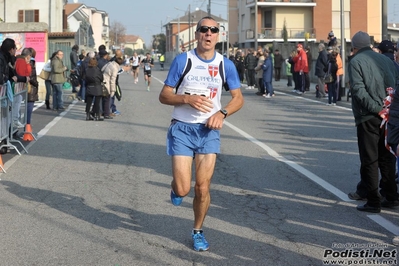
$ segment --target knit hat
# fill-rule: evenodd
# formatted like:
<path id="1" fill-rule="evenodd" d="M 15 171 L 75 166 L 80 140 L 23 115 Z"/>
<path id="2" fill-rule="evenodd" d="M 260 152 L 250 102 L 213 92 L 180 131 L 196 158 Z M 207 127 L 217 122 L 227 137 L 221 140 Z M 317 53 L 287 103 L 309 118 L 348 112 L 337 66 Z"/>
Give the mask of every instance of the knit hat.
<path id="1" fill-rule="evenodd" d="M 370 37 L 366 32 L 360 31 L 359 30 L 352 38 L 352 47 L 355 48 L 360 49 L 366 47 L 370 47 Z"/>
<path id="2" fill-rule="evenodd" d="M 388 40 L 385 40 L 381 42 L 378 46 L 378 48 L 381 52 L 382 53 L 393 53 L 394 51 L 394 46 L 392 42 Z"/>
<path id="3" fill-rule="evenodd" d="M 297 44 L 297 48 L 303 48 L 303 45 L 301 44 Z"/>
<path id="4" fill-rule="evenodd" d="M 333 37 L 334 35 L 333 31 L 330 31 L 328 35 L 329 37 Z"/>

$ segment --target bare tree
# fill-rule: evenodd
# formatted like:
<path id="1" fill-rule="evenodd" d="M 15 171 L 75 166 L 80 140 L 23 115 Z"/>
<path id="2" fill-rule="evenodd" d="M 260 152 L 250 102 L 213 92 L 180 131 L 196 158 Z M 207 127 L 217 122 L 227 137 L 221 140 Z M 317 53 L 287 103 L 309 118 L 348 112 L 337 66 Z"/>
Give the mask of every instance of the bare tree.
<path id="1" fill-rule="evenodd" d="M 125 42 L 126 29 L 124 25 L 117 21 L 115 21 L 111 23 L 109 35 L 110 37 L 110 44 L 113 45 L 120 45 L 120 44 Z"/>

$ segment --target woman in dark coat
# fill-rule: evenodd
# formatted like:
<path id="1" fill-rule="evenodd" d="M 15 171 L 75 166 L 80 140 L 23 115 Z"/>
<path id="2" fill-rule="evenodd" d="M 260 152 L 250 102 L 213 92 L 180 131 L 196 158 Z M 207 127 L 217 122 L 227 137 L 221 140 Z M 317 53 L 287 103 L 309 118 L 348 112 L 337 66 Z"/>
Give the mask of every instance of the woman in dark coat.
<path id="1" fill-rule="evenodd" d="M 37 75 L 36 71 L 35 62 L 36 52 L 34 48 L 27 48 L 31 51 L 32 55 L 30 61 L 31 69 L 30 80 L 29 78 L 30 89 L 28 89 L 28 96 L 27 115 L 26 124 L 31 124 L 31 118 L 34 106 L 34 102 L 39 100 L 38 95 L 38 89 L 39 85 L 37 79 Z"/>
<path id="2" fill-rule="evenodd" d="M 324 71 L 326 73 L 331 73 L 333 80 L 331 83 L 327 83 L 328 93 L 328 104 L 326 105 L 336 105 L 337 97 L 337 75 L 338 67 L 336 59 L 337 55 L 337 53 L 336 52 L 332 52 L 329 60 L 327 66 L 325 66 Z"/>
<path id="3" fill-rule="evenodd" d="M 103 121 L 103 118 L 100 117 L 100 104 L 102 100 L 102 87 L 101 83 L 103 82 L 103 75 L 100 69 L 97 67 L 98 63 L 95 57 L 89 60 L 88 66 L 85 72 L 85 78 L 84 76 L 86 87 L 86 93 L 85 97 L 86 105 L 86 121 L 90 120 Z M 94 114 L 94 119 L 90 113 L 90 108 L 93 101 L 94 97 L 94 104 L 93 108 Z"/>

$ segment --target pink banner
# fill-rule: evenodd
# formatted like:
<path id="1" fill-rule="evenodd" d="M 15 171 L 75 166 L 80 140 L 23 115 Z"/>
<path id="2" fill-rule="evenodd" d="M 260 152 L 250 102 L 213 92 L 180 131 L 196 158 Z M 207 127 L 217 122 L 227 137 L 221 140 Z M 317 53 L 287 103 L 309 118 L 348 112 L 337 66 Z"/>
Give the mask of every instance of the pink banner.
<path id="1" fill-rule="evenodd" d="M 47 49 L 46 44 L 46 34 L 44 33 L 25 33 L 25 47 L 31 47 L 35 49 L 36 51 L 36 59 L 35 57 L 36 62 L 44 62 L 45 58 L 45 54 Z"/>

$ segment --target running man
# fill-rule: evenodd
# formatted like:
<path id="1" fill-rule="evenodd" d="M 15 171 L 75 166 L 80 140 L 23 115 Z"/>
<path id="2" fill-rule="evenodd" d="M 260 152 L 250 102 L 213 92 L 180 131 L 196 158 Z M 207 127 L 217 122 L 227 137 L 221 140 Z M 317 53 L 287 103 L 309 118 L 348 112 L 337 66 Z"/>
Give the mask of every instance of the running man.
<path id="1" fill-rule="evenodd" d="M 215 51 L 215 46 L 219 38 L 219 32 L 218 23 L 211 17 L 204 17 L 197 24 L 195 35 L 197 46 L 194 50 L 177 55 L 172 63 L 159 98 L 161 103 L 174 106 L 172 121 L 167 134 L 167 154 L 172 157 L 172 167 L 173 179 L 171 183 L 171 200 L 173 205 L 178 206 L 191 189 L 192 171 L 192 164 L 195 163 L 195 194 L 193 203 L 194 217 L 192 236 L 194 251 L 205 251 L 209 249 L 209 245 L 204 235 L 202 228 L 211 200 L 210 193 L 210 186 L 215 167 L 217 154 L 220 153 L 220 134 L 225 118 L 238 111 L 242 106 L 244 101 L 241 93 L 239 76 L 233 62 Z M 231 97 L 230 101 L 223 107 L 221 100 L 223 85 L 228 86 Z"/>
<path id="2" fill-rule="evenodd" d="M 130 64 L 132 68 L 132 74 L 134 79 L 134 83 L 136 84 L 138 83 L 139 67 L 140 62 L 140 58 L 135 51 L 133 55 L 130 59 Z"/>
<path id="3" fill-rule="evenodd" d="M 150 91 L 151 75 L 151 70 L 153 66 L 154 68 L 154 61 L 149 52 L 148 54 L 147 52 L 146 57 L 141 62 L 142 65 L 144 70 L 144 76 L 147 87 L 147 91 Z"/>

